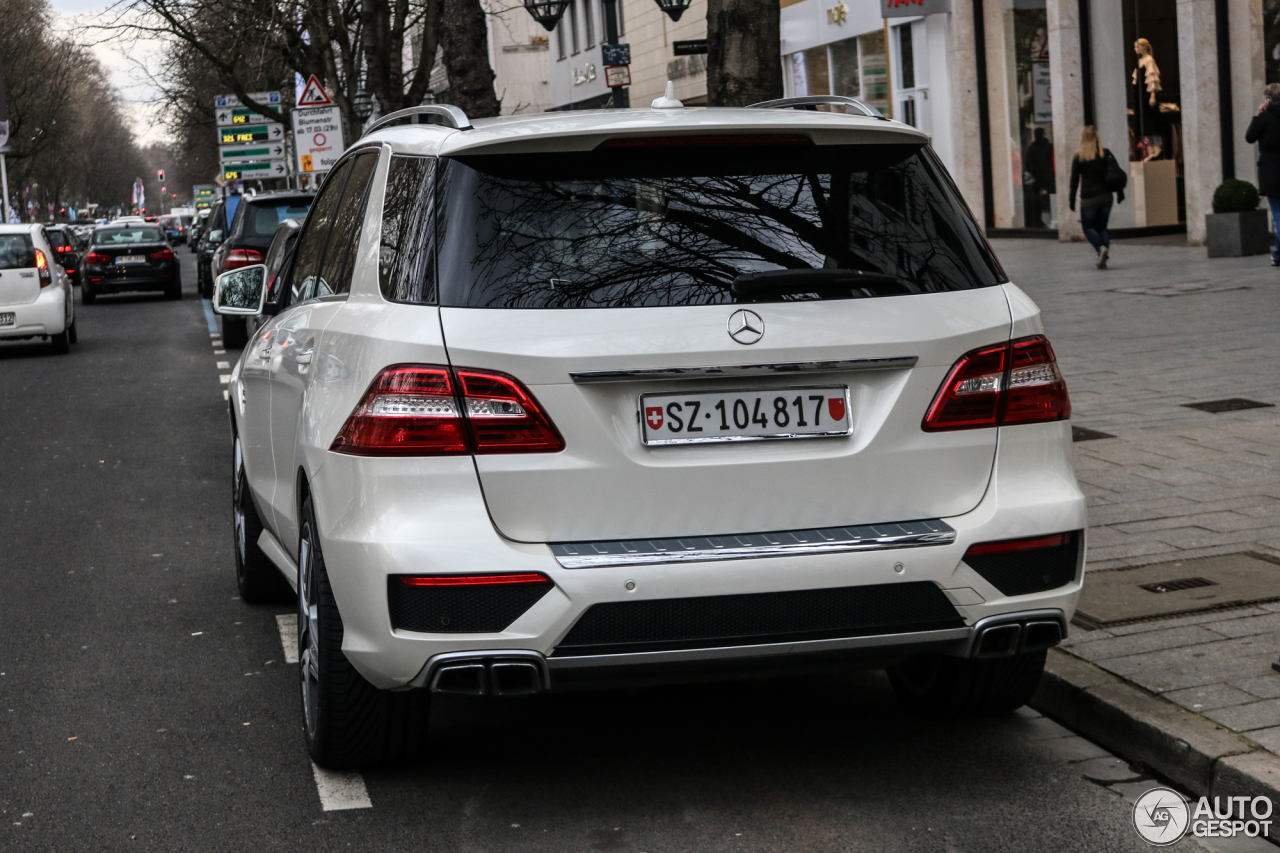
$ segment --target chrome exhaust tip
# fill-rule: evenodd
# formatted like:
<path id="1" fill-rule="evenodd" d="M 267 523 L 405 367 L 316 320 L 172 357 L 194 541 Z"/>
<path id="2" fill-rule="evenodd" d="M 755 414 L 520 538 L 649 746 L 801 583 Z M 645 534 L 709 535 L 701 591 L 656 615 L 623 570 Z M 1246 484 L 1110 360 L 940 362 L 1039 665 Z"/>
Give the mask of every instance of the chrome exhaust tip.
<path id="1" fill-rule="evenodd" d="M 1026 624 L 1023 631 L 1021 651 L 1026 652 L 1040 651 L 1057 645 L 1063 638 L 1061 626 L 1057 621 L 1033 621 Z"/>
<path id="2" fill-rule="evenodd" d="M 538 652 L 525 651 L 456 652 L 439 655 L 430 660 L 419 675 L 410 683 L 409 687 L 426 687 L 434 693 L 473 696 L 520 696 L 533 695 L 550 689 L 550 679 L 545 660 Z"/>
<path id="3" fill-rule="evenodd" d="M 973 637 L 969 651 L 971 657 L 982 659 L 1000 658 L 1014 655 L 1039 652 L 1055 646 L 1067 636 L 1065 618 L 1061 611 L 1041 610 L 995 616 L 979 621 L 973 628 Z"/>
<path id="4" fill-rule="evenodd" d="M 1022 632 L 1022 626 L 1016 623 L 1011 623 L 988 627 L 979 635 L 974 656 L 983 659 L 1011 656 L 1017 652 L 1019 642 Z"/>

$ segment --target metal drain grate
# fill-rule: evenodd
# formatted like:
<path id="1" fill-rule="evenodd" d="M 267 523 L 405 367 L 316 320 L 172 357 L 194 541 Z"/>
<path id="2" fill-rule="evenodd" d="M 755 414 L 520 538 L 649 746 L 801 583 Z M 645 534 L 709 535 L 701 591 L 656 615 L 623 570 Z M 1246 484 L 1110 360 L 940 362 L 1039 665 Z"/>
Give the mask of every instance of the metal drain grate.
<path id="1" fill-rule="evenodd" d="M 1217 585 L 1217 583 L 1202 577 L 1191 577 L 1182 579 L 1145 584 L 1141 584 L 1139 588 L 1155 593 L 1162 593 Z"/>
<path id="2" fill-rule="evenodd" d="M 1185 407 L 1191 408 L 1210 413 L 1218 413 L 1270 407 L 1274 407 L 1274 404 L 1241 398 L 1229 398 L 1220 400 L 1210 401 L 1199 403 L 1181 404 Z"/>
<path id="3" fill-rule="evenodd" d="M 1072 426 L 1072 438 L 1073 442 L 1079 442 L 1111 438 L 1115 437 L 1114 435 L 1097 430 L 1078 426 Z"/>

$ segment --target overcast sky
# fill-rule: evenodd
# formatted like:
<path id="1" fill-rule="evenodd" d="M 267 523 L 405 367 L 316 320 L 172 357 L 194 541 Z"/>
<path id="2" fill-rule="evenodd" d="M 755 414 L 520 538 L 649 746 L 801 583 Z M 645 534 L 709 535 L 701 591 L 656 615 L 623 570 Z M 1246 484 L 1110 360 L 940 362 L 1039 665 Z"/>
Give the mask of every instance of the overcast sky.
<path id="1" fill-rule="evenodd" d="M 161 46 L 157 41 L 128 44 L 129 57 L 124 56 L 123 44 L 109 43 L 96 45 L 93 49 L 94 55 L 109 73 L 111 81 L 120 92 L 125 102 L 128 116 L 133 120 L 135 134 L 140 144 L 144 145 L 167 139 L 164 129 L 157 123 L 154 111 L 149 102 L 157 95 L 138 63 L 154 62 Z M 111 5 L 109 0 L 50 0 L 57 20 L 63 29 L 62 35 L 71 35 L 80 27 L 92 27 L 93 22 Z M 86 33 L 74 33 L 75 40 L 85 43 L 99 40 L 90 31 Z"/>

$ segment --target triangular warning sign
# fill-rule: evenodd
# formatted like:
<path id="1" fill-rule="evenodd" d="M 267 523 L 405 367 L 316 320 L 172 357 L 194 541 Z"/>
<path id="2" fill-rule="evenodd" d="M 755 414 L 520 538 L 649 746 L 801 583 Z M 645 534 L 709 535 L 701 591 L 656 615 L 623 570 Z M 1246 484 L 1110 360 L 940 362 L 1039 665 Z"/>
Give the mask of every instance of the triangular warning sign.
<path id="1" fill-rule="evenodd" d="M 303 91 L 297 102 L 297 107 L 311 107 L 332 105 L 332 101 L 321 85 L 316 76 L 311 74 Z"/>

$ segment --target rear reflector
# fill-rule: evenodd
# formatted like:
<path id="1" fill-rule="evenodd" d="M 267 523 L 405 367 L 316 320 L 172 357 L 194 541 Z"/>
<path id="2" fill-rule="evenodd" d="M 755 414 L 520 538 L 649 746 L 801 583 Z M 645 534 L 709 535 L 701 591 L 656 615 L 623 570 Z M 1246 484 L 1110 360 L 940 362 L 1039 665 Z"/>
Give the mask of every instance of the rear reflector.
<path id="1" fill-rule="evenodd" d="M 1073 541 L 1074 533 L 1062 533 L 1048 536 L 982 543 L 971 545 L 966 552 L 966 556 L 1052 548 L 1068 545 Z"/>
<path id="2" fill-rule="evenodd" d="M 924 431 L 944 431 L 1063 420 L 1070 419 L 1070 403 L 1065 384 L 1058 370 L 1052 347 L 1044 336 L 1036 335 L 970 351 L 958 360 L 939 389 L 922 423 Z"/>
<path id="3" fill-rule="evenodd" d="M 467 576 L 400 576 L 400 580 L 403 585 L 413 587 L 487 586 L 517 584 L 547 584 L 551 582 L 545 575 L 538 573 L 506 574 Z"/>
<path id="4" fill-rule="evenodd" d="M 431 365 L 395 365 L 382 370 L 330 446 L 330 451 L 368 456 L 423 456 L 438 455 L 558 452 L 564 448 L 563 439 L 527 389 L 513 377 L 498 373 Z"/>
<path id="5" fill-rule="evenodd" d="M 792 146 L 813 144 L 808 136 L 793 134 L 755 134 L 739 135 L 638 136 L 618 137 L 606 140 L 599 145 L 596 150 L 619 150 L 643 148 L 662 148 L 726 146 Z"/>

